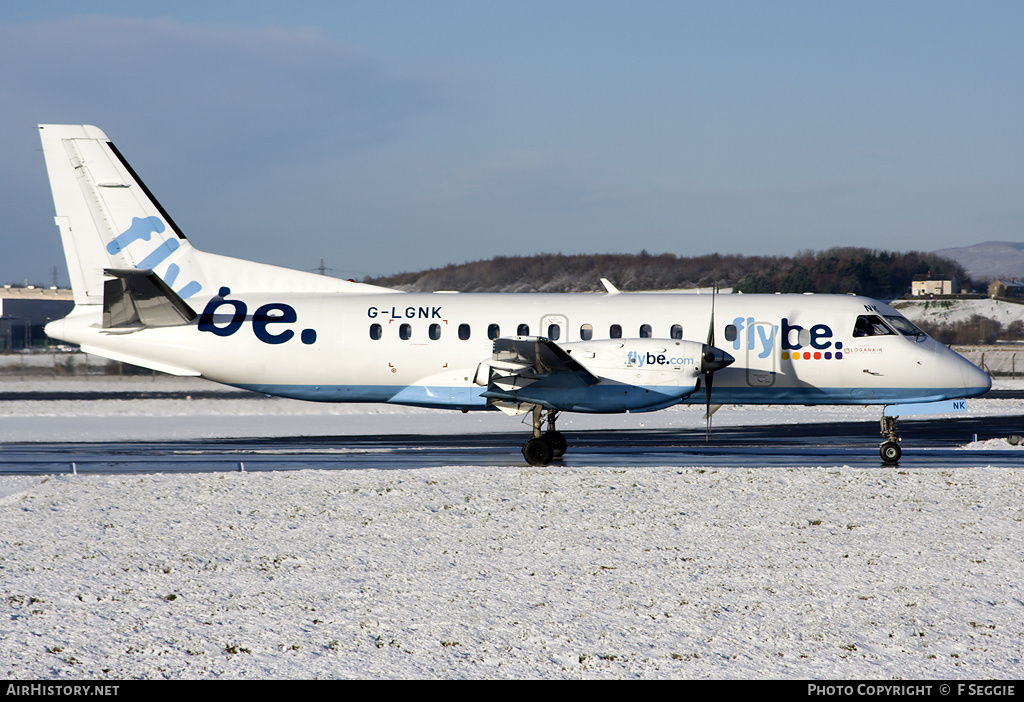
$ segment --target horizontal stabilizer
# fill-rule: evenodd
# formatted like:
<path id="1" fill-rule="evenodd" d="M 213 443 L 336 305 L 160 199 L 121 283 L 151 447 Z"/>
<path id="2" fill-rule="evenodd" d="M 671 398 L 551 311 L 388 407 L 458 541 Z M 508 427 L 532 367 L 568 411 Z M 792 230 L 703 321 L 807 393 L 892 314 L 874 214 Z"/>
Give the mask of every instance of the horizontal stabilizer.
<path id="1" fill-rule="evenodd" d="M 103 312 L 103 329 L 116 329 L 177 326 L 187 324 L 196 319 L 197 313 L 159 277 L 152 270 L 134 269 L 105 269 L 104 274 L 112 277 L 104 281 Z"/>
<path id="2" fill-rule="evenodd" d="M 177 376 L 190 377 L 198 377 L 202 375 L 199 371 L 184 365 L 164 362 L 117 351 L 104 347 L 98 347 L 82 343 L 81 348 L 82 352 L 106 358 L 112 360 Z"/>

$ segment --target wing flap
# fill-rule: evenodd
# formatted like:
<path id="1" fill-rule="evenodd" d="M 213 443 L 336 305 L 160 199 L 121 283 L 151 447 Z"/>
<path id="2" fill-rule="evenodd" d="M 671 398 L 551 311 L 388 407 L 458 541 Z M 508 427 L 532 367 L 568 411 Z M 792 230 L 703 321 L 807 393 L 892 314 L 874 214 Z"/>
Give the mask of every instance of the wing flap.
<path id="1" fill-rule="evenodd" d="M 513 368 L 517 366 L 523 368 L 516 375 L 556 382 L 558 387 L 584 387 L 596 385 L 600 379 L 584 367 L 556 343 L 544 337 L 511 337 L 495 339 L 491 361 L 499 367 Z"/>
<path id="2" fill-rule="evenodd" d="M 549 393 L 577 390 L 597 385 L 601 380 L 554 342 L 544 337 L 512 337 L 495 339 L 494 343 L 486 392 L 481 394 L 505 412 L 507 408 L 518 414 L 521 404 L 520 391 L 529 388 L 531 399 L 521 398 L 526 402 L 535 402 L 533 398 L 542 397 Z"/>

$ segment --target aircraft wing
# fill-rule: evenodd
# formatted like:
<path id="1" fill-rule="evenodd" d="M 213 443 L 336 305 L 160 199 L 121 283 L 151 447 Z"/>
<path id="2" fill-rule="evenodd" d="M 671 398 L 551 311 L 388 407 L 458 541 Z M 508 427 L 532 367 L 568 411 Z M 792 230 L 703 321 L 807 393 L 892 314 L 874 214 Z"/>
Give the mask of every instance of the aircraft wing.
<path id="1" fill-rule="evenodd" d="M 494 342 L 487 392 L 483 395 L 498 400 L 516 400 L 520 389 L 529 387 L 531 391 L 579 389 L 597 385 L 601 380 L 588 370 L 554 342 L 542 337 L 497 338 Z"/>
<path id="2" fill-rule="evenodd" d="M 733 359 L 723 352 L 698 342 L 657 339 L 602 340 L 562 345 L 544 337 L 511 337 L 495 339 L 491 359 L 479 365 L 475 381 L 488 388 L 481 395 L 502 411 L 519 414 L 538 406 L 549 410 L 600 413 L 656 410 L 676 404 L 695 392 L 714 365 L 728 365 Z M 588 367 L 584 367 L 577 357 L 587 358 Z"/>

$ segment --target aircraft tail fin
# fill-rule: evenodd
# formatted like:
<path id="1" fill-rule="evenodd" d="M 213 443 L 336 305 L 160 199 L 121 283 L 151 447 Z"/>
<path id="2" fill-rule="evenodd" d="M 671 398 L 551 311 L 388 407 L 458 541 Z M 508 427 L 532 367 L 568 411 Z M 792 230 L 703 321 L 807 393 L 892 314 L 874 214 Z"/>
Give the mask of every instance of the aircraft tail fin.
<path id="1" fill-rule="evenodd" d="M 190 253 L 191 245 L 102 131 L 89 125 L 39 125 L 40 133 L 56 211 L 56 222 L 60 229 L 76 304 L 102 304 L 104 288 L 104 270 L 139 268 L 159 270 L 163 279 L 178 288 L 179 297 L 187 298 L 199 292 L 203 286 L 198 280 L 179 280 L 183 261 Z"/>
<path id="2" fill-rule="evenodd" d="M 39 125 L 41 140 L 76 305 L 103 305 L 106 270 L 142 269 L 151 271 L 182 299 L 212 296 L 223 285 L 235 291 L 292 292 L 381 292 L 384 288 L 197 251 L 101 129 L 88 125 Z M 115 282 L 127 280 L 122 276 L 115 276 Z"/>

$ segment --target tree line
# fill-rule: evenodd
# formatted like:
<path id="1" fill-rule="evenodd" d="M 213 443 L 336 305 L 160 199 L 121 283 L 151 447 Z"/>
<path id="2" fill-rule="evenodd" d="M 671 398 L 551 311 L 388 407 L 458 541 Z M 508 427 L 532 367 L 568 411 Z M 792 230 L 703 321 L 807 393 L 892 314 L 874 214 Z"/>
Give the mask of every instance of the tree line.
<path id="1" fill-rule="evenodd" d="M 973 284 L 963 268 L 954 261 L 926 252 L 893 252 L 843 246 L 819 252 L 805 251 L 792 256 L 751 256 L 712 254 L 685 258 L 668 253 L 653 254 L 643 251 L 638 254 L 541 254 L 529 256 L 499 256 L 488 260 L 449 265 L 437 269 L 364 279 L 369 283 L 410 291 L 453 290 L 463 292 L 586 292 L 603 290 L 599 279 L 607 278 L 622 290 L 659 290 L 719 286 L 747 293 L 802 292 L 831 293 L 856 293 L 880 299 L 890 299 L 909 293 L 913 278 L 918 275 L 941 277 L 955 276 L 959 286 L 971 288 Z"/>
<path id="2" fill-rule="evenodd" d="M 785 257 L 765 270 L 753 271 L 736 282 L 736 288 L 748 293 L 801 292 L 832 293 L 854 293 L 878 299 L 892 299 L 907 294 L 915 277 L 925 275 L 935 279 L 955 278 L 958 288 L 973 289 L 974 284 L 964 268 L 956 262 L 931 253 L 917 251 L 893 252 L 847 247 L 817 252 L 802 252 L 793 257 Z"/>
<path id="3" fill-rule="evenodd" d="M 968 319 L 949 323 L 940 323 L 918 322 L 917 325 L 930 336 L 943 344 L 954 345 L 994 344 L 999 340 L 1010 341 L 1019 341 L 1024 339 L 1024 322 L 1017 320 L 1005 325 L 994 319 L 975 314 Z"/>

